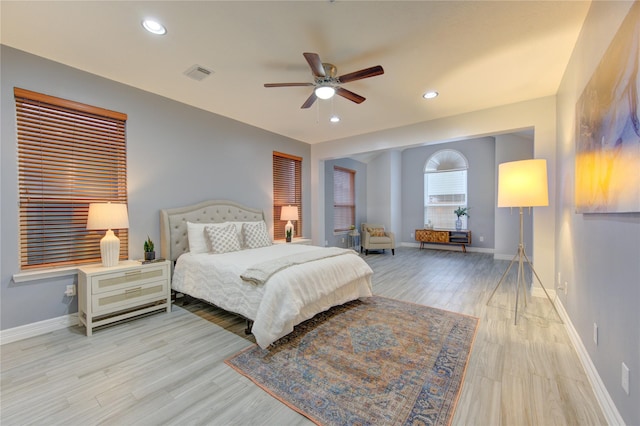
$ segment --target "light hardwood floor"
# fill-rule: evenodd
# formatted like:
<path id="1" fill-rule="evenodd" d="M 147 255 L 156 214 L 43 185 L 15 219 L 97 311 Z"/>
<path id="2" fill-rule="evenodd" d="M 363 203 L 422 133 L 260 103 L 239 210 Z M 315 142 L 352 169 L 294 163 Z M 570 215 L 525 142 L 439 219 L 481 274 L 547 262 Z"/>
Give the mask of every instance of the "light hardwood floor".
<path id="1" fill-rule="evenodd" d="M 99 330 L 91 337 L 85 337 L 83 328 L 75 327 L 1 346 L 0 421 L 3 426 L 33 424 L 94 425 L 161 425 L 306 425 L 312 423 L 279 402 L 223 363 L 225 359 L 252 344 L 252 339 L 243 334 L 244 322 L 237 317 L 202 303 L 196 303 L 186 307 L 174 306 L 171 313 L 160 313 Z M 563 326 L 544 298 L 531 300 L 517 325 L 513 324 L 514 275 L 507 278 L 487 307 L 486 301 L 509 262 L 495 261 L 489 254 L 398 248 L 395 254 L 370 254 L 364 258 L 374 268 L 374 294 L 432 306 L 479 317 L 480 323 L 453 423 L 461 425 L 602 425 L 605 420 Z"/>

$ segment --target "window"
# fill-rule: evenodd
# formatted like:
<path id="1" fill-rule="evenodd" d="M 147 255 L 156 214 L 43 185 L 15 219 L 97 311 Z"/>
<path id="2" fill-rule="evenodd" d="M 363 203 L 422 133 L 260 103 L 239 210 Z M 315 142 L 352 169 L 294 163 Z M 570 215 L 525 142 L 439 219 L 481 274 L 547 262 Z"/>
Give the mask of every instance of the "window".
<path id="1" fill-rule="evenodd" d="M 334 201 L 334 232 L 347 231 L 351 226 L 355 225 L 355 171 L 335 166 L 334 167 L 333 177 L 334 187 L 333 195 Z"/>
<path id="2" fill-rule="evenodd" d="M 125 127 L 127 116 L 124 114 L 16 88 L 14 94 L 16 103 L 18 160 L 20 259 L 21 269 L 100 262 L 100 241 L 105 232 L 87 231 L 86 224 L 89 204 L 93 202 L 110 202 L 127 203 L 126 170 L 126 148 Z M 128 230 L 113 230 L 121 240 L 120 259 L 128 259 Z"/>
<path id="3" fill-rule="evenodd" d="M 438 151 L 429 158 L 424 168 L 424 224 L 430 222 L 435 228 L 454 229 L 457 217 L 453 212 L 459 207 L 467 207 L 467 174 L 468 164 L 466 158 L 458 151 L 447 149 Z M 462 228 L 467 228 L 467 216 L 461 216 Z"/>
<path id="4" fill-rule="evenodd" d="M 273 196 L 274 200 L 273 209 L 274 231 L 274 239 L 284 239 L 286 222 L 279 219 L 282 206 L 298 206 L 298 220 L 293 223 L 294 227 L 294 236 L 302 237 L 302 201 L 301 178 L 302 158 L 295 156 L 273 151 Z"/>

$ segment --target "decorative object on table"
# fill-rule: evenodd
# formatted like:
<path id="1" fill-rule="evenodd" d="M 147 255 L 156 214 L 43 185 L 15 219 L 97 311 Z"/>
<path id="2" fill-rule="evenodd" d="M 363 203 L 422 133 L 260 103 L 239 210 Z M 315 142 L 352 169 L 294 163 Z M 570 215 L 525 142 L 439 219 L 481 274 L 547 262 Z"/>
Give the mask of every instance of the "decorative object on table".
<path id="1" fill-rule="evenodd" d="M 255 345 L 225 361 L 229 365 L 276 398 L 316 423 L 326 425 L 361 424 L 417 424 L 448 425 L 452 420 L 478 325 L 478 318 L 426 306 L 375 296 L 332 308 L 297 326 L 291 334 L 280 339 L 267 349 L 262 349 Z"/>
<path id="2" fill-rule="evenodd" d="M 120 250 L 120 239 L 113 233 L 112 229 L 125 229 L 129 227 L 127 209 L 127 205 L 118 203 L 91 203 L 89 206 L 86 229 L 91 230 L 107 230 L 100 243 L 101 255 L 101 259 L 103 266 L 108 267 L 116 266 L 119 262 Z"/>
<path id="3" fill-rule="evenodd" d="M 640 116 L 639 90 L 638 41 L 640 37 L 640 4 L 635 2 L 607 48 L 576 104 L 575 137 L 576 141 L 575 170 L 575 204 L 577 213 L 640 213 L 640 174 L 637 169 L 640 162 L 640 132 L 638 120 Z"/>
<path id="4" fill-rule="evenodd" d="M 464 208 L 459 206 L 454 212 L 457 216 L 457 219 L 455 225 L 456 230 L 458 231 L 462 229 L 462 223 L 461 216 L 465 216 L 469 217 L 468 212 L 469 208 L 465 207 Z"/>
<path id="5" fill-rule="evenodd" d="M 432 230 L 433 229 L 433 225 L 431 221 L 432 220 L 428 220 L 426 224 L 425 222 L 424 228 L 428 230 Z"/>
<path id="6" fill-rule="evenodd" d="M 518 269 L 516 289 L 514 324 L 517 324 L 517 317 L 520 291 L 522 290 L 525 307 L 527 303 L 527 292 L 524 274 L 524 260 L 528 265 L 539 283 L 561 322 L 562 321 L 556 307 L 533 267 L 525 251 L 523 240 L 523 207 L 537 207 L 548 206 L 548 189 L 546 160 L 542 159 L 526 160 L 516 161 L 499 164 L 498 191 L 498 207 L 518 207 L 520 216 L 519 243 L 517 252 L 492 292 L 487 302 L 488 305 L 514 263 L 518 258 Z"/>
<path id="7" fill-rule="evenodd" d="M 145 261 L 154 260 L 155 258 L 154 243 L 150 238 L 149 235 L 147 239 L 144 243 L 144 259 Z"/>
<path id="8" fill-rule="evenodd" d="M 286 220 L 288 221 L 285 227 L 285 233 L 286 241 L 291 242 L 293 236 L 294 230 L 293 224 L 290 222 L 293 220 L 298 220 L 298 206 L 283 206 L 281 210 L 280 220 Z"/>

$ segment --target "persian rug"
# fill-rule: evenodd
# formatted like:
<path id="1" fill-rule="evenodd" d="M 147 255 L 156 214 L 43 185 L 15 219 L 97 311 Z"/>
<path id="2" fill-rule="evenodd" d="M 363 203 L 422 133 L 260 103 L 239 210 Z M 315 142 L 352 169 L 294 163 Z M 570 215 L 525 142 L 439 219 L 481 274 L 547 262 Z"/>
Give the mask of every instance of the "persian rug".
<path id="1" fill-rule="evenodd" d="M 319 425 L 447 425 L 451 422 L 459 395 L 478 324 L 477 318 L 429 307 L 381 297 L 371 297 L 334 307 L 295 327 L 294 331 L 263 350 L 255 345 L 226 360 L 227 364 L 251 380 L 274 397 Z"/>

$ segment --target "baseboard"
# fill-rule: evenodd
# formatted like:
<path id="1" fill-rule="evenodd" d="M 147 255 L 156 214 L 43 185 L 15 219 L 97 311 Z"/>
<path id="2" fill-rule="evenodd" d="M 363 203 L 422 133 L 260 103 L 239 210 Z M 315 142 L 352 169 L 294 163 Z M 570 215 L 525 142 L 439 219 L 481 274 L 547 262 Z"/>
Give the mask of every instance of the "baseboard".
<path id="1" fill-rule="evenodd" d="M 73 326 L 78 324 L 78 314 L 76 313 L 71 314 L 38 322 L 0 331 L 0 345 L 10 343 L 48 333 L 54 331 Z"/>
<path id="2" fill-rule="evenodd" d="M 583 367 L 606 420 L 608 425 L 624 425 L 625 423 L 600 377 L 597 370 L 590 357 L 579 335 L 573 325 L 564 307 L 559 299 L 556 302 L 556 307 L 564 323 L 570 339 L 577 353 Z"/>

